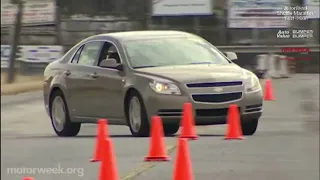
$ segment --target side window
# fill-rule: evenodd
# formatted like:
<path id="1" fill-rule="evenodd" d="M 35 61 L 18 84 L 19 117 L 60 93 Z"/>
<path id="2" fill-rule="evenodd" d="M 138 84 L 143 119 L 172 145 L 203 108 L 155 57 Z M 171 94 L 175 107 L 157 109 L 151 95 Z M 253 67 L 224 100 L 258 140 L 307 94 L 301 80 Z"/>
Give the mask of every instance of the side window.
<path id="1" fill-rule="evenodd" d="M 108 53 L 108 49 L 113 45 L 107 42 L 105 42 L 101 50 L 100 56 L 98 64 L 99 65 L 101 61 L 107 59 Z"/>
<path id="2" fill-rule="evenodd" d="M 84 47 L 83 47 L 78 60 L 78 64 L 83 65 L 87 65 L 91 66 L 94 65 L 95 61 L 99 58 L 100 52 L 101 47 L 103 43 L 101 42 L 92 42 L 84 45 Z"/>
<path id="3" fill-rule="evenodd" d="M 79 59 L 80 53 L 81 53 L 84 46 L 83 44 L 77 51 L 73 57 L 72 61 L 70 62 L 73 63 L 77 63 Z"/>
<path id="4" fill-rule="evenodd" d="M 108 49 L 108 53 L 107 58 L 110 59 L 114 59 L 119 63 L 121 63 L 120 57 L 118 52 L 117 51 L 116 47 L 113 45 Z"/>
<path id="5" fill-rule="evenodd" d="M 101 61 L 107 59 L 111 59 L 111 58 L 116 60 L 119 63 L 121 63 L 120 55 L 119 54 L 116 47 L 112 43 L 106 42 L 105 42 L 103 47 L 101 51 L 100 59 L 99 60 L 99 65 Z"/>

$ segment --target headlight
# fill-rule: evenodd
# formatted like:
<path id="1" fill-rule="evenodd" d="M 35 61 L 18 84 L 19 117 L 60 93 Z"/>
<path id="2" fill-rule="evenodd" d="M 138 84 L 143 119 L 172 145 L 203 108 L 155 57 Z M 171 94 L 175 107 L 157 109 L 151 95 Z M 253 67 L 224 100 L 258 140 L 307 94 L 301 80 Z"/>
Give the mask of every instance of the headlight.
<path id="1" fill-rule="evenodd" d="M 161 94 L 176 95 L 181 95 L 181 92 L 177 85 L 176 85 L 172 83 L 166 83 L 155 81 L 154 81 L 150 83 L 149 84 L 152 90 L 156 92 L 157 93 Z"/>
<path id="2" fill-rule="evenodd" d="M 261 88 L 259 80 L 257 77 L 252 75 L 253 76 L 250 76 L 247 82 L 246 87 L 246 91 L 249 92 L 255 91 Z"/>

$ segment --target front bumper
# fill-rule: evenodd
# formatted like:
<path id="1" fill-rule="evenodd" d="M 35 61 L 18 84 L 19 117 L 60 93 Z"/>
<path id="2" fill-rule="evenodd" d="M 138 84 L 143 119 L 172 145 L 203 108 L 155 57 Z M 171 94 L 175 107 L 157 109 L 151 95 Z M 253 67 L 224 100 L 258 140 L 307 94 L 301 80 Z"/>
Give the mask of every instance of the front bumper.
<path id="1" fill-rule="evenodd" d="M 182 113 L 182 108 L 184 103 L 188 102 L 192 103 L 195 120 L 195 125 L 206 125 L 221 124 L 225 124 L 229 105 L 234 104 L 238 105 L 241 121 L 245 121 L 255 119 L 259 119 L 262 114 L 263 104 L 262 92 L 260 89 L 259 91 L 248 93 L 243 93 L 242 98 L 238 100 L 220 103 L 210 103 L 196 102 L 188 95 L 183 96 L 167 95 L 162 95 L 154 93 L 151 95 L 145 98 L 145 104 L 147 112 L 150 120 L 152 116 L 157 115 L 161 117 L 164 123 L 179 123 Z"/>

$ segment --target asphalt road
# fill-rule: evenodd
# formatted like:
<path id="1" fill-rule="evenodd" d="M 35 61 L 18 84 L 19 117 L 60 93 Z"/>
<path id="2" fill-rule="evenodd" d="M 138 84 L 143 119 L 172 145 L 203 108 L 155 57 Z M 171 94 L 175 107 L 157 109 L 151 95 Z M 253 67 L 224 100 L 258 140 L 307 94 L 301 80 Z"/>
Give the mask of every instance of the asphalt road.
<path id="1" fill-rule="evenodd" d="M 289 79 L 272 80 L 276 100 L 265 102 L 265 109 L 256 134 L 241 141 L 229 141 L 223 140 L 225 126 L 212 126 L 198 127 L 197 132 L 201 135 L 198 141 L 189 141 L 193 169 L 195 180 L 312 180 L 319 180 L 319 75 L 296 75 Z M 41 91 L 13 96 L 1 96 L 1 180 L 17 180 L 26 175 L 32 176 L 37 180 L 74 180 L 79 179 L 92 180 L 97 179 L 98 169 L 98 163 L 89 163 L 94 145 L 95 125 L 86 125 L 82 127 L 80 135 L 73 138 L 57 138 L 54 134 L 44 108 Z M 114 126 L 109 126 L 109 131 L 112 138 L 117 161 L 118 170 L 122 179 L 151 180 L 171 180 L 175 151 L 176 137 L 167 137 L 166 142 L 171 158 L 171 162 L 153 163 L 142 163 L 148 149 L 148 138 L 131 138 L 128 127 Z M 61 171 L 48 173 L 48 169 L 60 168 Z"/>

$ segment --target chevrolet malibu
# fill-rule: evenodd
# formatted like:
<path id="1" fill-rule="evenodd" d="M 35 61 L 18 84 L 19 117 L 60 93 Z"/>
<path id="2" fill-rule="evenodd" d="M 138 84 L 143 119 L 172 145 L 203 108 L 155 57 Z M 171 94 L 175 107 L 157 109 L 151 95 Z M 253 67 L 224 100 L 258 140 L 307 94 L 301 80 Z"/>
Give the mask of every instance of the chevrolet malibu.
<path id="1" fill-rule="evenodd" d="M 59 136 L 77 136 L 82 123 L 96 123 L 99 118 L 107 118 L 109 124 L 118 125 L 127 125 L 133 136 L 149 136 L 151 116 L 157 115 L 162 118 L 164 132 L 167 136 L 178 132 L 183 104 L 187 102 L 192 103 L 196 125 L 202 125 L 225 124 L 229 104 L 236 104 L 239 108 L 242 131 L 244 135 L 253 135 L 256 131 L 259 119 L 262 113 L 262 90 L 258 79 L 255 74 L 231 62 L 237 59 L 236 54 L 232 52 L 223 53 L 214 46 L 199 36 L 184 32 L 176 31 L 132 31 L 103 34 L 92 36 L 75 45 L 60 59 L 49 64 L 44 71 L 44 100 L 46 109 L 51 120 L 54 131 Z"/>

